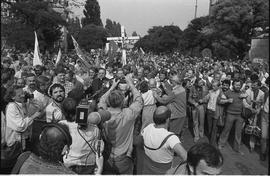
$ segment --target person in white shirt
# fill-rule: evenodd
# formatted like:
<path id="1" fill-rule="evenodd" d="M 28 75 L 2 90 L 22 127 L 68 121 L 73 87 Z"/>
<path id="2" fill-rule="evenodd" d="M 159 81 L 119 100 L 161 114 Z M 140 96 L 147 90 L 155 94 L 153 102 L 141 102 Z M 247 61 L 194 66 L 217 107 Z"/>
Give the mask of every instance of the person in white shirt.
<path id="1" fill-rule="evenodd" d="M 172 112 L 165 106 L 159 106 L 154 113 L 153 119 L 154 123 L 152 123 L 145 127 L 141 133 L 144 141 L 145 159 L 142 174 L 164 174 L 170 169 L 172 165 L 172 161 L 174 157 L 174 152 L 182 158 L 183 162 L 187 157 L 187 152 L 183 147 L 178 137 L 173 133 L 168 131 L 167 129 L 169 122 L 169 118 Z"/>
<path id="2" fill-rule="evenodd" d="M 30 126 L 32 125 L 34 119 L 38 117 L 42 114 L 40 111 L 38 111 L 29 116 L 27 110 L 25 93 L 22 88 L 20 88 L 16 86 L 9 88 L 7 94 L 6 92 L 5 98 L 10 100 L 10 98 L 6 98 L 10 96 L 12 101 L 7 105 L 6 110 L 6 133 L 5 135 L 7 146 L 11 146 L 15 144 L 15 142 L 19 142 L 22 144 L 22 148 L 24 149 L 28 148 L 27 144 L 28 144 L 30 138 L 31 132 Z"/>
<path id="3" fill-rule="evenodd" d="M 244 107 L 250 109 L 252 112 L 252 118 L 250 119 L 249 120 L 250 125 L 255 125 L 257 124 L 258 116 L 261 110 L 261 105 L 263 105 L 264 99 L 264 92 L 258 88 L 261 86 L 261 83 L 259 79 L 255 79 L 257 80 L 252 80 L 251 89 L 250 87 L 247 91 L 246 89 L 247 98 L 243 100 Z M 254 151 L 256 139 L 254 135 L 252 135 L 251 134 L 249 144 L 251 154 Z"/>
<path id="4" fill-rule="evenodd" d="M 65 119 L 64 115 L 62 111 L 62 103 L 65 97 L 65 89 L 62 85 L 58 83 L 55 83 L 51 85 L 48 90 L 48 95 L 52 98 L 52 102 L 47 106 L 45 110 L 46 114 L 46 121 L 49 122 L 57 122 Z"/>
<path id="5" fill-rule="evenodd" d="M 64 164 L 78 174 L 101 174 L 103 167 L 103 159 L 102 152 L 104 148 L 104 144 L 102 140 L 100 140 L 100 131 L 97 126 L 105 116 L 109 116 L 105 118 L 109 119 L 110 117 L 110 113 L 104 110 L 100 110 L 104 113 L 92 112 L 88 115 L 87 123 L 84 127 L 75 122 L 76 116 L 76 109 L 77 103 L 74 99 L 70 98 L 66 98 L 63 102 L 63 109 L 66 113 L 66 120 L 62 120 L 59 122 L 68 126 L 72 139 L 72 143 L 70 147 L 69 153 L 63 157 Z M 100 151 L 98 151 L 97 144 L 100 141 Z"/>
<path id="6" fill-rule="evenodd" d="M 153 114 L 156 109 L 156 100 L 154 96 L 153 95 L 153 90 L 150 89 L 147 81 L 143 81 L 140 85 L 140 92 L 141 92 L 144 104 L 144 106 L 142 112 L 142 123 L 141 130 L 145 129 L 143 128 L 145 127 L 151 123 L 153 123 Z M 155 79 L 154 80 L 153 78 L 149 80 L 149 84 L 154 82 L 154 84 L 156 84 Z"/>
<path id="7" fill-rule="evenodd" d="M 214 79 L 212 82 L 212 90 L 209 91 L 209 92 L 204 98 L 199 100 L 199 103 L 207 103 L 207 112 L 208 130 L 208 136 L 211 144 L 215 146 L 217 146 L 217 123 L 218 119 L 217 112 L 217 100 L 219 96 L 221 91 L 220 88 L 220 81 Z"/>
<path id="8" fill-rule="evenodd" d="M 266 83 L 268 91 L 268 93 L 266 93 L 264 98 L 264 102 L 262 106 L 262 110 L 261 125 L 262 131 L 261 144 L 261 148 L 260 159 L 261 161 L 265 161 L 266 160 L 267 142 L 268 138 L 269 140 L 269 79 L 266 79 Z"/>

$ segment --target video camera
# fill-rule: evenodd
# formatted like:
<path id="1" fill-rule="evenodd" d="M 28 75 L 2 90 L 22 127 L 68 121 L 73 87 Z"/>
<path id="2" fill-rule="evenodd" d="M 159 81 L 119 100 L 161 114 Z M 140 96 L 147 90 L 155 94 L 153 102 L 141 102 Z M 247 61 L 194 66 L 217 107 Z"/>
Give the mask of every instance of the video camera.
<path id="1" fill-rule="evenodd" d="M 34 98 L 34 94 L 31 94 L 27 92 L 24 92 L 25 97 L 24 95 L 24 100 L 26 103 L 28 99 L 33 99 Z"/>
<path id="2" fill-rule="evenodd" d="M 96 105 L 95 101 L 90 99 L 89 101 L 86 97 L 85 99 L 82 99 L 79 104 L 76 108 L 76 117 L 75 122 L 79 124 L 82 127 L 86 127 L 87 125 L 87 123 L 88 115 L 95 110 L 96 106 Z"/>

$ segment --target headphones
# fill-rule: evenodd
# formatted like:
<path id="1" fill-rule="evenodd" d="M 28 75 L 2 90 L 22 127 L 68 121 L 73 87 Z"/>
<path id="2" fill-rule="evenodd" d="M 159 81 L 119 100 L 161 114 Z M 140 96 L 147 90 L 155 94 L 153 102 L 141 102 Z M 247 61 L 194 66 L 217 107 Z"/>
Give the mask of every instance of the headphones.
<path id="1" fill-rule="evenodd" d="M 42 129 L 42 131 L 40 137 L 44 135 L 44 131 L 49 128 L 55 127 L 56 128 L 60 131 L 65 138 L 66 142 L 67 140 L 67 144 L 69 147 L 72 143 L 72 138 L 68 130 L 67 132 L 67 129 L 63 128 L 60 124 L 56 123 L 49 123 L 49 124 L 44 126 Z"/>

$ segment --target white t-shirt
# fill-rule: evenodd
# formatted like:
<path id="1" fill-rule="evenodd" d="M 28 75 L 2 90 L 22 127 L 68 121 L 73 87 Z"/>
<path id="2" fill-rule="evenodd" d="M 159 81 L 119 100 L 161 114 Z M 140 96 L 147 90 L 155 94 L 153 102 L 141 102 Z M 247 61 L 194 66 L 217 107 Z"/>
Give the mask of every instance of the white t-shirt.
<path id="1" fill-rule="evenodd" d="M 72 139 L 72 143 L 68 154 L 67 157 L 65 155 L 63 158 L 64 163 L 67 167 L 73 165 L 95 165 L 95 154 L 90 148 L 87 142 L 92 146 L 92 148 L 96 150 L 95 146 L 95 142 L 98 140 L 99 136 L 99 130 L 97 126 L 90 124 L 88 124 L 87 128 L 83 130 L 79 129 L 79 133 L 78 130 L 78 124 L 75 122 L 68 122 L 67 120 L 63 120 L 59 122 L 68 126 Z M 82 137 L 83 135 L 84 139 Z"/>
<path id="2" fill-rule="evenodd" d="M 154 161 L 158 163 L 168 163 L 172 162 L 174 154 L 173 148 L 176 144 L 181 143 L 179 139 L 176 135 L 172 135 L 174 136 L 170 136 L 163 146 L 159 149 L 157 150 L 150 150 L 145 147 L 144 148 L 146 155 Z M 148 147 L 153 148 L 158 148 L 161 144 L 164 139 L 170 134 L 174 134 L 163 128 L 155 128 L 154 124 L 152 123 L 146 127 L 142 130 L 141 134 L 142 134 L 144 140 L 144 144 Z"/>

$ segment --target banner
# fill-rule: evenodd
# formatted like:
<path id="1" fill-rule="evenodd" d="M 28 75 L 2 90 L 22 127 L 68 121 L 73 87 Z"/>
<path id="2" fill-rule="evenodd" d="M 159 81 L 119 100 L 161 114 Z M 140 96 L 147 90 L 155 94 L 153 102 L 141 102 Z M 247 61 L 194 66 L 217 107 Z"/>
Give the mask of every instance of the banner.
<path id="1" fill-rule="evenodd" d="M 80 48 L 79 47 L 78 43 L 77 42 L 71 34 L 71 38 L 72 38 L 75 49 L 78 56 L 81 60 L 83 64 L 84 64 L 87 69 L 90 69 L 92 67 L 86 60 Z"/>
<path id="2" fill-rule="evenodd" d="M 35 37 L 35 42 L 34 55 L 33 62 L 33 66 L 38 65 L 43 65 L 40 59 L 39 46 L 37 36 L 36 31 L 34 31 Z"/>
<path id="3" fill-rule="evenodd" d="M 145 53 L 141 47 L 140 48 L 140 52 L 141 50 L 142 54 L 146 54 Z"/>
<path id="4" fill-rule="evenodd" d="M 59 50 L 56 61 L 56 65 L 60 63 L 61 58 L 62 54 L 61 52 L 61 48 L 59 48 Z"/>
<path id="5" fill-rule="evenodd" d="M 126 50 L 124 48 L 122 51 L 122 62 L 123 66 L 127 64 L 126 57 Z"/>

